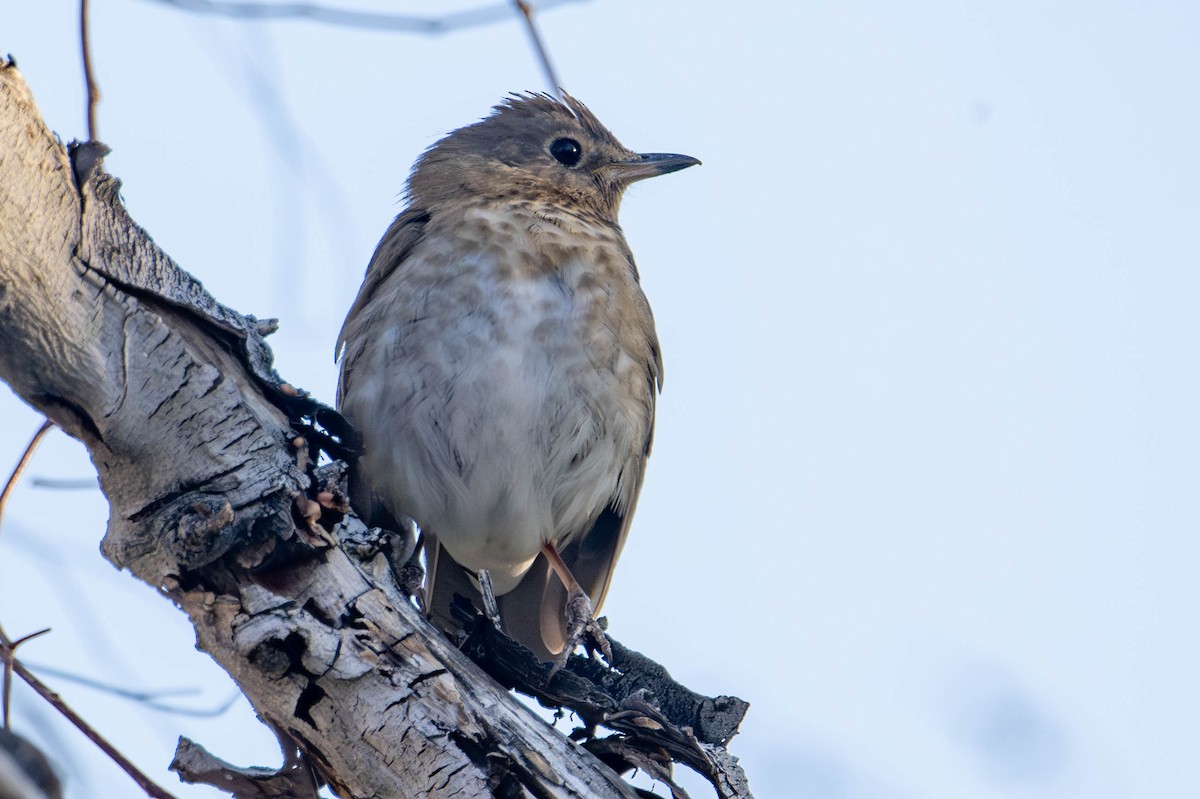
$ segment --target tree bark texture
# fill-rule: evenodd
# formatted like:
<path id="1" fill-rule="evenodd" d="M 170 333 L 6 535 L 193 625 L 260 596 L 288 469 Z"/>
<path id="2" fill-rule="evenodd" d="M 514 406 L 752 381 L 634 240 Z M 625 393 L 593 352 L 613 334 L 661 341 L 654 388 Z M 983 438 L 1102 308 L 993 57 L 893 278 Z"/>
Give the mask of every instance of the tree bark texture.
<path id="1" fill-rule="evenodd" d="M 190 615 L 200 647 L 232 675 L 264 721 L 304 754 L 304 763 L 342 797 L 486 796 L 633 797 L 635 791 L 590 751 L 554 731 L 426 623 L 397 585 L 386 564 L 365 568 L 328 530 L 357 521 L 329 513 L 329 492 L 316 484 L 314 446 L 324 440 L 320 424 L 336 428 L 337 416 L 283 382 L 274 371 L 262 336 L 273 326 L 225 308 L 164 254 L 128 216 L 118 197 L 119 183 L 100 168 L 104 146 L 92 143 L 67 150 L 46 127 L 15 64 L 0 61 L 0 375 L 21 397 L 87 446 L 112 510 L 101 550 L 111 562 L 158 588 Z M 304 789 L 288 788 L 254 795 L 305 795 Z M 723 796 L 750 796 L 734 785 Z"/>

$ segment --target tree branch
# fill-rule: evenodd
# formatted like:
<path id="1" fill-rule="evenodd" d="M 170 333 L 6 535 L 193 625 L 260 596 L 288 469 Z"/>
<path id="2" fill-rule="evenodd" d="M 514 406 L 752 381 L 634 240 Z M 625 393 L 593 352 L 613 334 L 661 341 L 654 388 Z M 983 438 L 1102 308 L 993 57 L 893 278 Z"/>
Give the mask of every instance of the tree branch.
<path id="1" fill-rule="evenodd" d="M 434 35 L 511 19 L 511 12 L 506 4 L 498 3 L 471 8 L 436 16 L 405 15 L 344 9 L 312 2 L 240 2 L 236 0 L 153 0 L 156 2 L 190 12 L 240 19 L 269 20 L 284 20 L 303 19 L 325 24 L 379 31 L 394 31 Z M 570 2 L 578 2 L 582 0 L 543 0 L 539 5 L 543 10 Z"/>

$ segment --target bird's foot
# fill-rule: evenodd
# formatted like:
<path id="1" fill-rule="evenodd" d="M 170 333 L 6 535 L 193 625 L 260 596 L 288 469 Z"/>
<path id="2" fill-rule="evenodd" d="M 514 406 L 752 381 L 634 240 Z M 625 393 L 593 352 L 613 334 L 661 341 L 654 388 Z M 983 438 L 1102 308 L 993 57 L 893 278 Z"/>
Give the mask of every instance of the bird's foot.
<path id="1" fill-rule="evenodd" d="M 383 551 L 392 570 L 394 579 L 405 595 L 414 598 L 423 611 L 427 605 L 424 587 L 425 570 L 421 564 L 420 531 L 415 522 L 409 516 L 398 519 L 399 530 L 386 532 Z"/>
<path id="2" fill-rule="evenodd" d="M 594 657 L 597 651 L 602 654 L 606 662 L 611 663 L 613 658 L 611 647 L 606 637 L 604 623 L 595 618 L 592 604 L 586 593 L 579 588 L 569 591 L 565 608 L 567 632 L 566 643 L 561 651 L 555 659 L 551 676 L 563 667 L 577 645 L 583 645 L 589 657 Z"/>
<path id="3" fill-rule="evenodd" d="M 404 595 L 412 598 L 423 613 L 427 613 L 428 600 L 424 586 L 425 570 L 420 564 L 411 562 L 404 565 L 396 575 L 396 581 Z"/>

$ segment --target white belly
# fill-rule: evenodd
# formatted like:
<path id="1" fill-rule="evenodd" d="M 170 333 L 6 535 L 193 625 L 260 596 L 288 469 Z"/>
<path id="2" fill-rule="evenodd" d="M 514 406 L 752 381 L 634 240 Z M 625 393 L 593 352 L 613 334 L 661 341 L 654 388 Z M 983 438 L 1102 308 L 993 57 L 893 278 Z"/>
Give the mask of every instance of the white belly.
<path id="1" fill-rule="evenodd" d="M 364 454 L 365 467 L 385 480 L 382 491 L 389 506 L 407 509 L 423 528 L 435 534 L 455 560 L 472 570 L 489 569 L 498 595 L 514 588 L 546 542 L 562 540 L 581 533 L 613 498 L 630 453 L 638 451 L 646 435 L 644 401 L 622 395 L 620 373 L 635 365 L 606 340 L 608 325 L 602 325 L 600 347 L 585 322 L 589 299 L 565 290 L 561 279 L 539 278 L 476 283 L 465 296 L 438 296 L 427 316 L 387 331 L 362 366 L 387 375 L 386 389 L 370 396 L 357 376 L 353 406 L 344 408 L 374 447 Z"/>

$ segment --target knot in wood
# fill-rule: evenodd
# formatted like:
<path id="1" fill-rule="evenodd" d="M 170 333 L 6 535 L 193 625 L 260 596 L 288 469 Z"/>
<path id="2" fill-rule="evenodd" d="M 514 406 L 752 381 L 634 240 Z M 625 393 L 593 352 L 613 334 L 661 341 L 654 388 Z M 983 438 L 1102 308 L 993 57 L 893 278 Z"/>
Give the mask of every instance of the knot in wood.
<path id="1" fill-rule="evenodd" d="M 234 513 L 229 501 L 219 498 L 197 498 L 190 503 L 187 510 L 182 514 L 170 539 L 164 546 L 182 567 L 193 568 L 212 562 L 228 549 L 227 531 L 234 520 Z"/>

